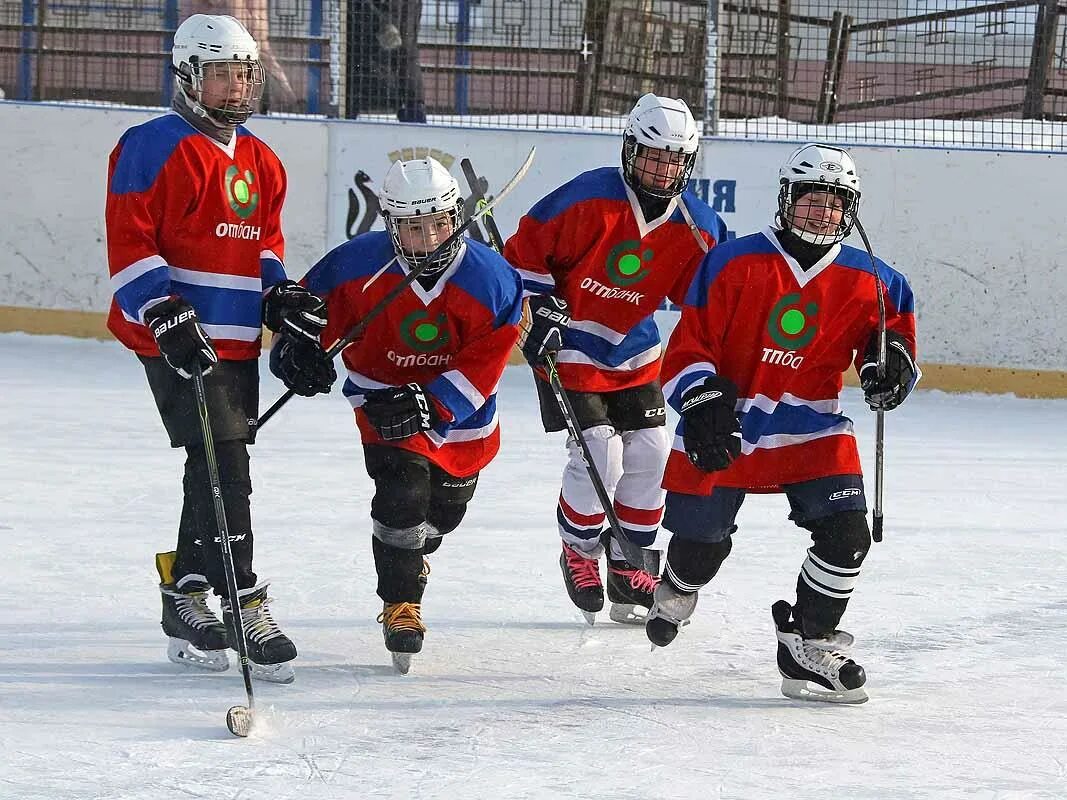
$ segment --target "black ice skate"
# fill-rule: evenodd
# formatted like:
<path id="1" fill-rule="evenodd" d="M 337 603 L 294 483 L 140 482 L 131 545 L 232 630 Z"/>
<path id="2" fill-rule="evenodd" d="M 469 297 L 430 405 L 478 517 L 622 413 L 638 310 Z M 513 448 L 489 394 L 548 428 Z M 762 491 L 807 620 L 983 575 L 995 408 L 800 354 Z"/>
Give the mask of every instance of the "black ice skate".
<path id="1" fill-rule="evenodd" d="M 183 580 L 180 587 L 174 583 L 172 574 L 175 552 L 156 554 L 156 564 L 161 580 L 160 587 L 162 602 L 161 627 L 169 639 L 167 655 L 169 660 L 177 664 L 214 671 L 225 671 L 229 666 L 226 650 L 228 643 L 226 629 L 206 603 L 211 587 L 203 580 Z"/>
<path id="2" fill-rule="evenodd" d="M 648 609 L 653 605 L 653 592 L 660 581 L 659 577 L 635 566 L 626 560 L 617 560 L 609 558 L 606 584 L 607 598 L 612 603 L 609 613 L 610 618 L 614 621 L 626 624 L 642 624 L 646 621 Z"/>
<path id="3" fill-rule="evenodd" d="M 653 650 L 657 647 L 666 647 L 675 639 L 681 627 L 689 624 L 689 619 L 694 613 L 698 598 L 698 592 L 686 593 L 680 591 L 668 581 L 661 581 L 655 588 L 653 595 L 654 602 L 648 614 L 645 629 Z"/>
<path id="4" fill-rule="evenodd" d="M 400 602 L 398 603 L 385 603 L 382 612 L 376 620 L 383 625 L 383 635 L 386 648 L 390 651 L 394 665 L 399 672 L 406 675 L 410 669 L 412 655 L 421 652 L 426 629 L 421 620 L 421 603 Z"/>
<path id="5" fill-rule="evenodd" d="M 783 680 L 781 690 L 784 696 L 794 699 L 849 704 L 859 704 L 869 700 L 864 688 L 866 678 L 863 668 L 845 654 L 835 648 L 835 642 L 845 641 L 842 635 L 851 643 L 851 635 L 837 631 L 829 637 L 820 639 L 804 638 L 798 624 L 791 620 L 792 607 L 785 601 L 778 601 L 771 607 L 778 641 L 777 662 Z"/>
<path id="6" fill-rule="evenodd" d="M 271 616 L 268 604 L 272 601 L 267 596 L 268 583 L 253 588 L 241 590 L 239 596 L 243 629 L 253 678 L 276 683 L 292 683 L 296 674 L 288 662 L 296 658 L 297 652 L 294 644 L 280 629 Z M 236 650 L 237 635 L 228 600 L 223 598 L 223 619 L 229 634 L 231 645 Z"/>
<path id="7" fill-rule="evenodd" d="M 563 542 L 560 563 L 566 587 L 571 600 L 581 612 L 589 625 L 595 624 L 595 614 L 604 607 L 604 593 L 600 575 L 598 559 L 588 559 L 577 550 Z"/>

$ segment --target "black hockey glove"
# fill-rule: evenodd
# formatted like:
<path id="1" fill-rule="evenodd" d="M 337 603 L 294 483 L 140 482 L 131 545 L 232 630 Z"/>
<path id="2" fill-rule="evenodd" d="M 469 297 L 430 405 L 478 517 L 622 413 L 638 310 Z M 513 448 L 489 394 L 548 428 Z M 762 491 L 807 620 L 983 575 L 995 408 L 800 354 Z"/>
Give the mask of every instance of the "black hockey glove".
<path id="1" fill-rule="evenodd" d="M 859 374 L 861 386 L 864 392 L 866 401 L 872 410 L 893 410 L 902 403 L 914 386 L 917 376 L 915 362 L 906 339 L 894 331 L 887 331 L 885 375 L 879 380 L 877 373 L 878 349 L 878 336 L 876 332 L 868 344 Z"/>
<path id="2" fill-rule="evenodd" d="M 529 363 L 536 365 L 540 363 L 546 355 L 555 355 L 562 347 L 564 331 L 570 323 L 571 318 L 567 302 L 563 299 L 553 295 L 535 295 L 528 298 L 520 324 L 519 344 L 524 356 Z"/>
<path id="3" fill-rule="evenodd" d="M 431 401 L 421 386 L 413 382 L 404 386 L 373 390 L 366 393 L 363 409 L 369 421 L 383 439 L 387 441 L 400 440 L 431 429 L 440 419 Z"/>
<path id="4" fill-rule="evenodd" d="M 190 379 L 197 364 L 201 367 L 203 374 L 208 374 L 218 360 L 213 343 L 200 326 L 195 309 L 183 299 L 177 296 L 172 296 L 166 300 L 151 307 L 144 315 L 146 325 L 152 333 L 163 358 L 181 377 Z"/>
<path id="5" fill-rule="evenodd" d="M 725 469 L 740 455 L 742 442 L 740 426 L 735 411 L 738 390 L 731 381 L 720 376 L 711 376 L 690 388 L 683 394 L 680 412 L 685 424 L 683 438 L 687 456 L 696 467 L 705 472 L 713 472 Z"/>
<path id="6" fill-rule="evenodd" d="M 332 360 L 317 341 L 313 341 L 284 329 L 270 352 L 270 371 L 282 381 L 287 388 L 302 396 L 309 396 L 328 393 L 336 379 L 336 372 Z"/>
<path id="7" fill-rule="evenodd" d="M 265 293 L 263 301 L 263 320 L 266 327 L 276 333 L 287 331 L 318 343 L 319 337 L 327 322 L 326 304 L 323 300 L 295 282 L 287 280 L 274 286 Z"/>

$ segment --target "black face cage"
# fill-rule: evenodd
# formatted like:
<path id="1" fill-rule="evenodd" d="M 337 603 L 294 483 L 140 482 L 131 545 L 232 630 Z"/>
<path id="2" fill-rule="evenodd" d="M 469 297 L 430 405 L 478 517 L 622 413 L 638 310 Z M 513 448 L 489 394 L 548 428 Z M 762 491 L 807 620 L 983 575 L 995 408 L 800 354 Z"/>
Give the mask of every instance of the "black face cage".
<path id="1" fill-rule="evenodd" d="M 419 252 L 402 244 L 399 233 L 399 226 L 406 221 L 412 221 L 428 218 L 433 218 L 442 213 L 447 213 L 452 223 L 452 233 L 458 230 L 462 221 L 462 202 L 457 202 L 452 208 L 409 217 L 396 217 L 383 212 L 387 228 L 391 235 L 395 252 L 413 269 L 421 269 L 420 275 L 432 276 L 446 269 L 456 257 L 464 243 L 464 236 L 459 236 L 444 250 L 431 260 L 432 251 Z M 441 239 L 438 246 L 446 240 Z"/>
<path id="2" fill-rule="evenodd" d="M 647 146 L 639 143 L 633 135 L 626 135 L 624 139 L 622 153 L 623 174 L 626 182 L 633 191 L 649 197 L 668 200 L 682 193 L 687 187 L 696 159 L 696 151 L 685 155 L 684 168 L 674 180 L 664 188 L 650 187 L 642 183 L 642 177 L 661 177 L 665 175 L 665 164 L 659 163 L 657 171 L 638 170 L 636 166 L 637 158 Z"/>
<path id="3" fill-rule="evenodd" d="M 194 55 L 180 68 L 171 67 L 181 82 L 183 91 L 190 100 L 202 106 L 209 117 L 218 124 L 229 127 L 243 124 L 258 108 L 264 90 L 265 76 L 261 62 L 257 60 L 217 60 L 202 62 Z M 225 78 L 228 85 L 239 82 L 244 86 L 240 100 L 228 100 L 220 106 L 208 106 L 203 100 L 203 83 L 206 78 Z"/>
<path id="4" fill-rule="evenodd" d="M 776 222 L 780 228 L 790 231 L 804 240 L 817 245 L 831 245 L 845 239 L 854 227 L 860 194 L 855 190 L 839 184 L 819 181 L 792 182 L 782 179 L 778 199 L 778 210 Z M 794 224 L 793 209 L 798 198 L 812 192 L 824 192 L 844 200 L 842 220 L 836 232 L 824 234 L 814 234 L 805 231 Z"/>

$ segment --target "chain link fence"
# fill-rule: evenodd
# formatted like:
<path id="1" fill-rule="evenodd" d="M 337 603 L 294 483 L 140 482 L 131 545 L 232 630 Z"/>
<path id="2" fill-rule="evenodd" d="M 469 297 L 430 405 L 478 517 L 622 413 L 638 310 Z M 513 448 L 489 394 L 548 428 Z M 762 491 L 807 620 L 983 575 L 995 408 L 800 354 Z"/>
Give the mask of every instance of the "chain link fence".
<path id="1" fill-rule="evenodd" d="M 1055 150 L 1067 149 L 1067 0 L 870 0 L 303 0 L 0 0 L 0 88 L 9 99 L 109 102 L 156 106 L 169 104 L 173 81 L 166 68 L 173 29 L 189 12 L 231 13 L 243 20 L 262 45 L 269 83 L 267 106 L 273 112 L 518 128 L 571 127 L 618 130 L 637 96 L 648 91 L 686 99 L 708 134 L 724 136 Z"/>

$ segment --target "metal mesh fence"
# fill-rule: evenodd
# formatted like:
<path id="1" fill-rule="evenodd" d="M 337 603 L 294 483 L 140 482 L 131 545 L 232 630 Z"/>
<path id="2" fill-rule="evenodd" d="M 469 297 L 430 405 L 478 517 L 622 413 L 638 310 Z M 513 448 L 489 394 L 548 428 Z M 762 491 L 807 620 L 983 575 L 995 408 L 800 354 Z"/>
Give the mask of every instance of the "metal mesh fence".
<path id="1" fill-rule="evenodd" d="M 231 13 L 243 20 L 263 46 L 270 87 L 268 106 L 274 111 L 488 126 L 618 129 L 637 96 L 648 91 L 686 99 L 707 133 L 728 136 L 930 145 L 952 144 L 1007 149 L 1067 149 L 1067 6 L 1056 0 L 633 0 L 67 0 L 0 0 L 0 89 L 12 99 L 106 101 L 145 105 L 169 104 L 172 81 L 166 68 L 173 29 L 188 12 Z"/>

